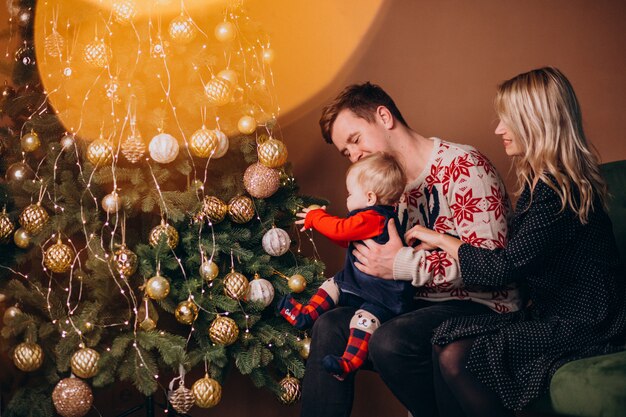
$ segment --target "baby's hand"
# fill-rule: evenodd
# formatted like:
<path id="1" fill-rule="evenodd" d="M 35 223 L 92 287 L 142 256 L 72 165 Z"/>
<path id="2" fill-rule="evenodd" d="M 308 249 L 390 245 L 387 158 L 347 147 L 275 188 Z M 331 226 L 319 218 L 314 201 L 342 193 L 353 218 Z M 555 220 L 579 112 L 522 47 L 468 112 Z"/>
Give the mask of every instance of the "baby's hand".
<path id="1" fill-rule="evenodd" d="M 301 218 L 298 220 L 296 220 L 295 224 L 300 225 L 302 225 L 300 231 L 305 231 L 305 229 L 304 225 L 306 216 L 309 211 L 317 209 L 326 210 L 326 206 L 318 207 L 320 206 L 310 206 L 306 208 L 304 208 L 299 212 L 296 213 L 296 217 Z"/>

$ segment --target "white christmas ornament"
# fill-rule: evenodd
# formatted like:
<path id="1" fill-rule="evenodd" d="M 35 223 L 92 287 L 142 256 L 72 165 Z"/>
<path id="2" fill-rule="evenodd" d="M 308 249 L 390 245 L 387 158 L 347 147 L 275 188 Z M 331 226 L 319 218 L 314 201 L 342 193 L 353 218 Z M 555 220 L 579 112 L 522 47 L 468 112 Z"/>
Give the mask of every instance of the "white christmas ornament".
<path id="1" fill-rule="evenodd" d="M 290 246 L 291 240 L 288 234 L 285 230 L 278 228 L 274 227 L 265 233 L 262 239 L 262 244 L 263 248 L 269 255 L 274 256 L 280 256 L 287 252 Z"/>
<path id="2" fill-rule="evenodd" d="M 214 159 L 224 156 L 227 151 L 229 147 L 229 141 L 228 136 L 218 129 L 216 129 L 213 131 L 217 137 L 218 141 L 218 145 L 216 150 L 212 157 Z"/>
<path id="3" fill-rule="evenodd" d="M 153 137 L 149 145 L 149 150 L 151 158 L 157 162 L 165 164 L 175 160 L 179 152 L 179 146 L 177 140 L 172 136 L 164 132 Z"/>
<path id="4" fill-rule="evenodd" d="M 248 288 L 245 298 L 247 301 L 258 302 L 262 302 L 265 308 L 270 305 L 273 300 L 274 296 L 274 288 L 270 282 L 262 278 L 256 278 L 250 282 Z"/>

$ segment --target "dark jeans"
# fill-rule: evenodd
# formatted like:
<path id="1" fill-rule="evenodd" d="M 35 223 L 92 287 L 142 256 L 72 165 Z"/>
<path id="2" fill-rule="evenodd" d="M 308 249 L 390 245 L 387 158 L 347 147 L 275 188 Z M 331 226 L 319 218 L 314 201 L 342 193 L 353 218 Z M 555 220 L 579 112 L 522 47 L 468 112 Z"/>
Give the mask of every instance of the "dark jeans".
<path id="1" fill-rule="evenodd" d="M 437 415 L 433 383 L 432 352 L 431 339 L 433 331 L 443 322 L 452 317 L 492 313 L 488 307 L 472 302 L 455 300 L 443 302 L 418 302 L 417 309 L 391 319 L 375 331 L 369 342 L 369 358 L 363 369 L 375 369 L 392 392 L 415 417 L 428 417 Z M 306 365 L 306 371 L 303 383 L 302 408 L 301 417 L 347 417 L 351 414 L 354 392 L 354 372 L 343 381 L 339 381 L 322 368 L 322 359 L 325 355 L 333 354 L 341 357 L 346 346 L 349 334 L 349 323 L 356 309 L 352 307 L 337 307 L 321 315 L 314 325 L 311 334 L 311 350 Z"/>

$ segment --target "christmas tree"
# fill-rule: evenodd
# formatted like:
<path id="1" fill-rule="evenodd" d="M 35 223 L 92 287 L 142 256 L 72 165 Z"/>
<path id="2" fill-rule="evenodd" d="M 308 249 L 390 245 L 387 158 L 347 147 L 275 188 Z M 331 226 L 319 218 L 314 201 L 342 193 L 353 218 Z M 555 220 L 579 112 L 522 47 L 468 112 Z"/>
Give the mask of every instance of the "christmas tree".
<path id="1" fill-rule="evenodd" d="M 2 88 L 0 143 L 0 299 L 4 305 L 2 343 L 18 369 L 29 376 L 8 403 L 7 416 L 40 415 L 83 416 L 91 409 L 92 388 L 129 380 L 144 396 L 175 382 L 168 398 L 176 411 L 185 414 L 192 406 L 211 407 L 219 402 L 224 374 L 233 366 L 259 386 L 266 386 L 288 405 L 298 398 L 308 339 L 275 314 L 274 296 L 294 292 L 306 300 L 322 280 L 323 263 L 301 255 L 294 215 L 300 208 L 324 202 L 300 195 L 287 163 L 287 150 L 278 128 L 279 111 L 270 64 L 274 57 L 269 38 L 246 12 L 240 1 L 220 8 L 196 2 L 118 0 L 94 2 L 20 0 L 10 5 L 9 35 L 24 39 L 15 53 L 11 80 Z M 195 368 L 206 370 L 204 379 L 185 381 L 184 374 Z"/>

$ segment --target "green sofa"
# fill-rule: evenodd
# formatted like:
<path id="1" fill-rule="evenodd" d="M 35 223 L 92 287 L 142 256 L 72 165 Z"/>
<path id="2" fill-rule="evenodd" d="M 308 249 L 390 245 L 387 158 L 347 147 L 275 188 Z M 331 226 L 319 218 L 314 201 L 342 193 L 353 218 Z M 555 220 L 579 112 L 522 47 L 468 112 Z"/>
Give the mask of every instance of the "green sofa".
<path id="1" fill-rule="evenodd" d="M 588 358 L 571 362 L 563 366 L 556 372 L 551 381 L 549 393 L 531 405 L 527 411 L 538 412 L 542 414 L 577 417 L 626 417 L 626 350 L 618 353 Z M 601 165 L 602 173 L 608 184 L 612 199 L 610 205 L 610 215 L 622 260 L 626 260 L 626 161 L 617 161 Z"/>

